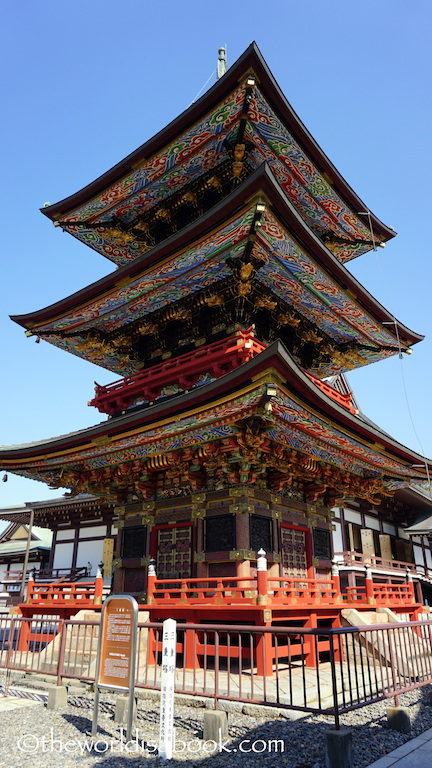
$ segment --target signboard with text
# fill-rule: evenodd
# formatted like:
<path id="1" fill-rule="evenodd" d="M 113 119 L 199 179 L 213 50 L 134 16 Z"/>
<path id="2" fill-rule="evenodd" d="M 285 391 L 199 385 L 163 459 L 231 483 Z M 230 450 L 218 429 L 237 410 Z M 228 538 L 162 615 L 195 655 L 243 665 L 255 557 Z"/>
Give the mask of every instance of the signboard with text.
<path id="1" fill-rule="evenodd" d="M 122 688 L 126 690 L 130 687 L 132 654 L 136 632 L 134 619 L 136 612 L 132 603 L 128 596 L 113 597 L 107 600 L 104 606 L 104 612 L 102 624 L 98 685 L 105 687 Z"/>
<path id="2" fill-rule="evenodd" d="M 102 608 L 97 657 L 95 684 L 95 694 L 92 731 L 94 737 L 97 732 L 97 722 L 99 702 L 99 688 L 105 688 L 114 689 L 128 692 L 127 738 L 130 738 L 132 727 L 134 693 L 137 649 L 138 614 L 138 605 L 135 599 L 128 595 L 112 595 L 107 598 Z"/>

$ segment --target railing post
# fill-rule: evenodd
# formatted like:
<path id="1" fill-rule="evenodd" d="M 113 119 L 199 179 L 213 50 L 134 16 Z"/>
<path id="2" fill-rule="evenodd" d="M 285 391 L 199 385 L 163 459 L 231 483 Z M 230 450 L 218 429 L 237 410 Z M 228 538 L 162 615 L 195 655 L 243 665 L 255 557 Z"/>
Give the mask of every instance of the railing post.
<path id="1" fill-rule="evenodd" d="M 156 579 L 155 561 L 152 557 L 149 562 L 148 568 L 147 591 L 147 604 L 150 604 L 154 602 L 155 583 Z"/>
<path id="2" fill-rule="evenodd" d="M 266 605 L 268 602 L 268 579 L 267 560 L 265 551 L 261 548 L 258 552 L 257 561 L 257 605 Z"/>
<path id="3" fill-rule="evenodd" d="M 338 562 L 334 559 L 332 562 L 332 582 L 334 593 L 334 602 L 338 603 L 342 602 L 339 568 Z"/>
<path id="4" fill-rule="evenodd" d="M 65 649 L 66 645 L 66 632 L 65 623 L 62 619 L 59 629 L 60 639 L 60 644 L 58 657 L 57 668 L 57 686 L 61 686 L 62 682 L 62 676 L 64 672 Z"/>
<path id="5" fill-rule="evenodd" d="M 365 565 L 365 582 L 366 596 L 366 600 L 368 604 L 375 604 L 376 600 L 374 596 L 373 584 L 372 575 L 372 570 L 370 565 Z"/>
<path id="6" fill-rule="evenodd" d="M 33 598 L 34 584 L 34 579 L 31 571 L 28 579 L 27 586 L 26 602 L 29 603 L 31 602 Z"/>
<path id="7" fill-rule="evenodd" d="M 17 650 L 21 652 L 28 651 L 29 647 L 32 620 L 31 618 L 23 617 L 20 621 L 19 627 L 20 625 L 19 633 L 18 637 Z"/>
<path id="8" fill-rule="evenodd" d="M 98 566 L 95 581 L 94 601 L 94 605 L 102 605 L 103 585 L 103 577 L 100 569 Z"/>
<path id="9" fill-rule="evenodd" d="M 406 572 L 406 581 L 409 589 L 411 601 L 412 603 L 416 603 L 417 601 L 416 599 L 414 586 L 413 579 L 411 571 L 407 565 Z"/>

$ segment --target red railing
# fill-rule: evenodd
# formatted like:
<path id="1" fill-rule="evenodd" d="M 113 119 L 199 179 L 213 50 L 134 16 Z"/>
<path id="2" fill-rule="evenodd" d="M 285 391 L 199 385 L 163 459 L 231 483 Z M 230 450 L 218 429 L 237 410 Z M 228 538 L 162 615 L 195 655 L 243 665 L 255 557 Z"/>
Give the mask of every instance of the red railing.
<path id="1" fill-rule="evenodd" d="M 331 578 L 325 579 L 295 579 L 283 577 L 274 578 L 270 576 L 269 579 L 270 592 L 269 596 L 272 603 L 284 605 L 291 604 L 298 604 L 313 605 L 321 603 L 333 603 L 337 594 L 337 590 Z"/>
<path id="2" fill-rule="evenodd" d="M 408 604 L 412 603 L 412 599 L 413 595 L 411 587 L 412 585 L 408 583 L 394 584 L 379 584 L 373 583 L 373 596 L 377 605 L 385 605 L 397 603 L 401 603 Z"/>
<path id="3" fill-rule="evenodd" d="M 357 414 L 358 412 L 352 402 L 352 399 L 350 394 L 345 395 L 341 393 L 333 387 L 307 371 L 304 371 L 317 387 L 333 400 L 347 409 L 353 414 Z"/>
<path id="4" fill-rule="evenodd" d="M 68 580 L 72 581 L 78 578 L 89 576 L 87 567 L 72 568 L 41 569 L 40 570 L 29 568 L 26 573 L 26 581 L 31 577 L 35 577 L 35 579 L 47 581 L 50 580 L 62 580 L 60 581 Z M 22 582 L 23 572 L 21 569 L 16 571 L 8 571 L 4 573 L 0 580 L 0 583 L 6 585 Z"/>
<path id="5" fill-rule="evenodd" d="M 91 582 L 59 582 L 48 584 L 35 583 L 31 580 L 28 584 L 27 599 L 27 603 L 37 606 L 46 606 L 54 604 L 59 607 L 74 605 L 78 605 L 86 607 L 94 604 L 95 598 L 102 595 L 100 588 L 102 585 Z M 97 582 L 103 581 L 96 579 Z"/>
<path id="6" fill-rule="evenodd" d="M 207 604 L 226 605 L 244 603 L 255 604 L 257 593 L 257 584 L 256 580 L 237 577 L 219 578 L 171 579 L 156 579 L 149 595 L 156 604 L 182 604 L 186 603 L 192 605 Z"/>
<path id="7" fill-rule="evenodd" d="M 418 566 L 413 563 L 380 557 L 375 555 L 366 555 L 362 553 L 358 553 L 353 551 L 336 552 L 334 556 L 340 565 L 351 567 L 358 565 L 362 567 L 369 566 L 373 569 L 382 570 L 392 570 L 399 571 L 401 576 L 405 576 L 407 569 L 414 575 L 418 575 Z M 425 568 L 420 568 L 422 576 L 424 574 Z"/>
<path id="8" fill-rule="evenodd" d="M 322 605 L 333 606 L 338 603 L 375 604 L 392 606 L 410 606 L 416 603 L 412 582 L 392 584 L 378 584 L 369 579 L 365 579 L 365 586 L 340 588 L 339 576 L 319 579 L 279 577 L 271 576 L 264 570 L 257 580 L 240 577 L 230 577 L 187 579 L 157 579 L 150 575 L 148 579 L 148 603 L 152 605 L 192 605 L 206 605 L 233 606 L 241 604 L 279 606 L 304 605 L 309 607 Z"/>
<path id="9" fill-rule="evenodd" d="M 195 384 L 202 375 L 208 373 L 215 378 L 229 372 L 264 350 L 266 346 L 254 337 L 253 328 L 238 330 L 233 335 L 148 368 L 104 386 L 95 383 L 95 396 L 88 404 L 94 406 L 102 413 L 113 415 L 128 408 L 138 399 L 151 401 L 160 396 L 162 390 L 165 386 L 176 384 L 182 390 L 186 390 Z"/>
<path id="10" fill-rule="evenodd" d="M 339 576 L 318 579 L 281 577 L 269 575 L 267 571 L 258 571 L 258 578 L 232 577 L 194 578 L 188 579 L 157 579 L 153 574 L 148 576 L 147 603 L 154 606 L 201 606 L 271 605 L 275 607 L 300 605 L 311 606 L 333 606 L 338 603 L 345 603 L 411 606 L 416 603 L 413 582 L 384 584 L 375 583 L 369 578 L 365 578 L 365 585 L 360 587 L 348 587 L 341 590 Z M 103 589 L 103 580 L 100 576 L 93 582 L 59 582 L 47 584 L 29 582 L 26 606 L 51 607 L 86 607 L 101 601 Z"/>

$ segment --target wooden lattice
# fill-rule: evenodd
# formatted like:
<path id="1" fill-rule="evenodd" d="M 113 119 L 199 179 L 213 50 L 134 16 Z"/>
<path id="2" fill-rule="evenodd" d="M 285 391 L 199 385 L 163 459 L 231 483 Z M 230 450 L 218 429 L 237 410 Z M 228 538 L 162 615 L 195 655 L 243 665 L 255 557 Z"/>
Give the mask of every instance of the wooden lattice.
<path id="1" fill-rule="evenodd" d="M 161 529 L 158 532 L 157 572 L 158 578 L 189 578 L 191 574 L 191 526 Z"/>

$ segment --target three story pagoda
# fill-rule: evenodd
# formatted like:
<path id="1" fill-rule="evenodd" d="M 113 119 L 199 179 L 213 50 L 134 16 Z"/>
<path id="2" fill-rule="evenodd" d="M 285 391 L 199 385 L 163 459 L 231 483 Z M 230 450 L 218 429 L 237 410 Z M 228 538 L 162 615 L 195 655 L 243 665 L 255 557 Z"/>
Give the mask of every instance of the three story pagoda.
<path id="1" fill-rule="evenodd" d="M 28 333 L 105 368 L 122 378 L 97 388 L 91 403 L 105 418 L 93 427 L 41 442 L 0 450 L 1 468 L 78 494 L 91 493 L 115 504 L 119 534 L 114 563 L 114 588 L 146 599 L 148 558 L 155 557 L 158 578 L 175 579 L 253 575 L 257 549 L 265 549 L 271 575 L 304 578 L 329 573 L 332 508 L 350 498 L 368 507 L 379 504 L 400 487 L 425 480 L 424 459 L 389 436 L 360 414 L 343 376 L 345 372 L 410 350 L 422 337 L 399 322 L 348 272 L 345 263 L 387 242 L 395 233 L 372 214 L 327 158 L 285 98 L 254 43 L 203 97 L 150 140 L 84 189 L 41 211 L 59 227 L 116 263 L 114 272 L 47 308 L 14 318 Z M 316 558 L 317 540 L 329 557 Z"/>

